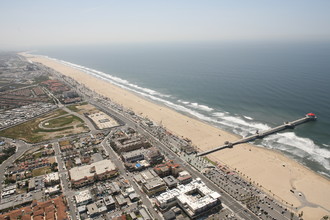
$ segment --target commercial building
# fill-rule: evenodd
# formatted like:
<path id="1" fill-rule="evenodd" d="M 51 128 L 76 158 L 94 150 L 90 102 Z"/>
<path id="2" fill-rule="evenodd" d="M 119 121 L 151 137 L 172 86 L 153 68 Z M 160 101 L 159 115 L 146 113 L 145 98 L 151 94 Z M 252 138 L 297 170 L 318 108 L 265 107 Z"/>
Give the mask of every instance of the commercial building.
<path id="1" fill-rule="evenodd" d="M 174 177 L 170 175 L 171 176 L 167 176 L 163 178 L 164 182 L 166 183 L 167 187 L 171 189 L 172 188 L 173 188 L 177 187 L 178 183 L 178 182 Z"/>
<path id="2" fill-rule="evenodd" d="M 179 172 L 183 171 L 180 164 L 175 163 L 171 160 L 163 164 L 159 164 L 154 167 L 154 171 L 161 177 L 166 177 L 164 176 L 172 175 L 176 177 L 177 177 Z"/>
<path id="3" fill-rule="evenodd" d="M 151 179 L 150 179 L 146 182 L 143 184 L 142 188 L 147 195 L 150 196 L 151 196 L 157 193 L 162 192 L 166 190 L 166 185 L 164 181 L 159 177 L 155 177 Z"/>
<path id="4" fill-rule="evenodd" d="M 52 195 L 59 194 L 61 191 L 61 189 L 59 185 L 55 185 L 55 186 L 48 187 L 45 191 L 45 194 Z"/>
<path id="5" fill-rule="evenodd" d="M 144 220 L 151 220 L 151 217 L 150 216 L 144 207 L 143 207 L 139 209 L 139 212 L 143 219 Z"/>
<path id="6" fill-rule="evenodd" d="M 148 148 L 151 146 L 150 143 L 143 139 L 142 137 L 138 136 L 132 137 L 132 138 L 125 136 L 126 137 L 118 138 L 115 142 L 111 143 L 111 145 L 115 151 L 119 153 L 131 151 L 139 149 L 143 147 L 144 148 Z"/>
<path id="7" fill-rule="evenodd" d="M 127 200 L 123 197 L 124 196 L 120 194 L 115 197 L 115 198 L 119 206 L 123 206 L 127 204 Z"/>
<path id="8" fill-rule="evenodd" d="M 103 198 L 104 202 L 104 203 L 106 206 L 108 210 L 114 209 L 115 207 L 115 201 L 113 197 L 112 196 L 108 196 Z"/>
<path id="9" fill-rule="evenodd" d="M 5 198 L 10 196 L 16 193 L 16 191 L 17 185 L 16 184 L 8 186 L 3 189 L 1 194 L 1 198 Z"/>
<path id="10" fill-rule="evenodd" d="M 75 198 L 77 205 L 78 206 L 86 205 L 87 204 L 91 202 L 92 202 L 92 196 L 89 190 L 87 189 L 88 190 L 81 191 L 76 193 Z"/>
<path id="11" fill-rule="evenodd" d="M 45 187 L 46 186 L 50 186 L 55 185 L 60 183 L 60 179 L 58 173 L 59 172 L 53 172 L 55 173 L 50 173 L 45 175 L 44 178 Z"/>
<path id="12" fill-rule="evenodd" d="M 221 204 L 220 199 L 220 194 L 210 189 L 206 186 L 204 182 L 203 183 L 199 177 L 190 183 L 186 185 L 180 185 L 176 188 L 163 193 L 156 197 L 156 203 L 158 207 L 162 210 L 167 210 L 175 205 L 179 205 L 186 214 L 191 218 L 195 218 L 215 208 L 219 208 Z"/>
<path id="13" fill-rule="evenodd" d="M 192 177 L 189 172 L 185 171 L 181 171 L 183 172 L 179 172 L 177 179 L 180 184 L 186 184 L 192 181 Z"/>
<path id="14" fill-rule="evenodd" d="M 156 147 L 152 147 L 148 149 L 148 152 L 146 156 L 146 160 L 148 160 L 150 164 L 153 164 L 151 165 L 162 163 L 164 159 L 164 157 Z"/>
<path id="15" fill-rule="evenodd" d="M 35 183 L 35 179 L 33 178 L 32 177 L 29 181 L 28 186 L 28 190 L 31 191 L 35 190 L 35 185 L 36 187 Z"/>
<path id="16" fill-rule="evenodd" d="M 140 200 L 139 199 L 139 195 L 134 192 L 135 193 L 129 194 L 129 199 L 133 202 Z"/>
<path id="17" fill-rule="evenodd" d="M 99 210 L 96 204 L 95 203 L 91 203 L 93 204 L 90 204 L 86 206 L 87 210 L 87 214 L 91 215 L 90 216 L 90 217 L 94 217 L 98 215 L 99 214 Z"/>
<path id="18" fill-rule="evenodd" d="M 77 188 L 93 183 L 94 181 L 107 179 L 112 177 L 118 174 L 117 169 L 117 167 L 109 160 L 102 160 L 85 166 L 77 167 L 70 169 L 69 174 L 71 179 L 71 183 L 73 187 Z"/>
<path id="19" fill-rule="evenodd" d="M 143 160 L 145 159 L 145 155 L 148 153 L 148 149 L 137 149 L 139 150 L 129 151 L 131 152 L 126 152 L 122 154 L 122 158 L 124 162 L 133 163 L 138 161 Z"/>

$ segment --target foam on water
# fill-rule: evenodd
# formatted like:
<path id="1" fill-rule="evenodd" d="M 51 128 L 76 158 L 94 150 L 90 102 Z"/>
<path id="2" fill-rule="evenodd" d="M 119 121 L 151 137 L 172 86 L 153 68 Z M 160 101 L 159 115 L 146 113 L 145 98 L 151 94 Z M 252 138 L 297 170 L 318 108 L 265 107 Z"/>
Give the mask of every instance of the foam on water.
<path id="1" fill-rule="evenodd" d="M 283 133 L 278 133 L 264 138 L 261 144 L 270 148 L 277 149 L 291 153 L 302 158 L 307 157 L 319 163 L 328 170 L 330 170 L 330 153 L 327 149 L 321 148 L 318 146 L 311 140 L 307 138 L 298 137 L 294 132 L 287 132 Z"/>
<path id="2" fill-rule="evenodd" d="M 221 128 L 224 128 L 244 137 L 253 134 L 257 131 L 262 131 L 270 129 L 269 125 L 259 122 L 257 122 L 251 117 L 243 115 L 232 115 L 231 113 L 210 107 L 196 102 L 192 102 L 181 100 L 176 100 L 173 96 L 161 93 L 151 89 L 141 87 L 128 81 L 115 76 L 86 67 L 72 63 L 47 57 L 63 64 L 77 69 L 86 73 L 107 81 L 115 85 L 143 96 L 155 101 L 162 103 L 169 107 L 181 112 L 191 115 L 199 119 L 210 123 Z M 329 171 L 330 169 L 330 151 L 326 149 L 329 145 L 323 144 L 323 148 L 316 145 L 311 139 L 299 137 L 293 132 L 286 132 L 284 133 L 279 133 L 266 137 L 261 141 L 261 145 L 271 149 L 275 149 L 292 154 L 301 159 L 306 158 L 316 162 Z"/>
<path id="3" fill-rule="evenodd" d="M 215 112 L 211 114 L 214 115 L 212 116 L 219 118 L 223 117 L 226 113 L 224 112 Z"/>
<path id="4" fill-rule="evenodd" d="M 194 116 L 200 119 L 209 122 L 214 123 L 218 122 L 216 120 L 212 118 L 202 114 L 198 112 L 181 105 L 176 104 L 170 101 L 164 99 L 159 97 L 171 97 L 168 95 L 164 95 L 160 93 L 153 90 L 143 88 L 136 85 L 130 83 L 126 80 L 124 80 L 120 78 L 95 70 L 79 65 L 64 61 L 56 59 L 52 59 L 56 61 L 75 68 L 89 74 L 110 82 L 120 87 L 128 90 L 162 103 L 166 105 L 179 111 L 185 112 Z M 207 107 L 206 105 L 204 108 Z"/>
<path id="5" fill-rule="evenodd" d="M 71 66 L 84 72 L 95 75 L 99 75 L 105 78 L 113 80 L 111 81 L 117 83 L 118 83 L 135 89 L 151 95 L 154 95 L 162 97 L 170 97 L 170 95 L 162 94 L 158 92 L 148 88 L 141 87 L 128 81 L 115 76 L 110 75 L 100 71 L 95 70 L 90 68 L 75 64 L 69 62 L 56 59 L 53 60 L 55 60 L 69 66 Z"/>
<path id="6" fill-rule="evenodd" d="M 197 109 L 203 110 L 209 112 L 214 110 L 214 109 L 209 107 L 205 105 L 203 105 L 196 103 L 191 103 L 190 106 Z"/>
<path id="7" fill-rule="evenodd" d="M 178 100 L 179 103 L 183 103 L 183 104 L 187 105 L 191 102 L 186 101 Z"/>
<path id="8" fill-rule="evenodd" d="M 186 101 L 178 100 L 178 102 L 190 107 L 195 108 L 195 109 L 204 111 L 209 112 L 213 111 L 214 109 L 208 106 L 201 104 L 200 104 L 196 102 L 190 102 Z"/>
<path id="9" fill-rule="evenodd" d="M 253 120 L 253 118 L 248 116 L 243 115 L 244 118 L 249 120 Z"/>

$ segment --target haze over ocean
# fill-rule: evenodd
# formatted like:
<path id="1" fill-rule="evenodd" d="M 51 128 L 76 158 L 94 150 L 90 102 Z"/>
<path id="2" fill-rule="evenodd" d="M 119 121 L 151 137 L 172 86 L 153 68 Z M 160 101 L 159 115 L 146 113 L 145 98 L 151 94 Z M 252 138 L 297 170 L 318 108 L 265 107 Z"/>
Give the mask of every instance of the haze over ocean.
<path id="1" fill-rule="evenodd" d="M 177 43 L 155 44 L 132 44 L 47 48 L 42 48 L 33 53 L 47 56 L 75 64 L 80 65 L 76 67 L 144 96 L 154 101 L 159 102 L 186 114 L 189 114 L 228 131 L 244 136 L 281 124 L 285 121 L 291 121 L 302 117 L 309 112 L 315 113 L 318 117 L 317 122 L 311 122 L 298 126 L 295 130 L 290 130 L 269 136 L 262 140 L 256 141 L 255 144 L 280 151 L 319 173 L 330 178 L 330 103 L 329 99 L 330 89 L 330 43 L 294 43 L 226 43 L 201 43 L 181 44 Z"/>

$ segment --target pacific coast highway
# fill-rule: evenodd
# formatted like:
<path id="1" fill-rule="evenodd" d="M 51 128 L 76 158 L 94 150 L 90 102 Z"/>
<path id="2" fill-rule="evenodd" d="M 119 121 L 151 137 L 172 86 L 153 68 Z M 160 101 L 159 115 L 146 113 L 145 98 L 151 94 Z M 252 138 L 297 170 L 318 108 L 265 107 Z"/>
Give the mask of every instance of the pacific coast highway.
<path id="1" fill-rule="evenodd" d="M 109 108 L 104 106 L 97 102 L 93 100 L 89 99 L 89 103 L 94 105 L 103 111 L 110 115 L 111 115 L 125 123 L 126 125 L 136 129 L 138 133 L 143 135 L 157 144 L 157 146 L 161 148 L 161 150 L 166 152 L 175 162 L 180 164 L 195 178 L 199 177 L 213 190 L 219 192 L 221 196 L 221 201 L 234 212 L 238 216 L 243 219 L 251 219 L 256 220 L 260 219 L 256 216 L 249 210 L 240 203 L 234 199 L 229 195 L 223 191 L 217 186 L 202 174 L 193 168 L 185 161 L 181 158 L 175 153 L 169 149 L 155 137 L 152 135 L 138 124 L 122 114 Z"/>

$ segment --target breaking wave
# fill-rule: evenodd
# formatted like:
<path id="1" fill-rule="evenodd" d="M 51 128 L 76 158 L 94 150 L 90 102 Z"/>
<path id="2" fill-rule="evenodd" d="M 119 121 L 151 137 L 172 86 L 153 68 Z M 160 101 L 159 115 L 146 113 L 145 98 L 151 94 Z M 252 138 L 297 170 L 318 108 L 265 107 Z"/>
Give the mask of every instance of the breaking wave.
<path id="1" fill-rule="evenodd" d="M 255 133 L 258 131 L 263 131 L 272 128 L 268 125 L 257 121 L 251 117 L 243 115 L 234 115 L 228 112 L 217 109 L 192 101 L 187 101 L 178 99 L 171 95 L 161 93 L 151 89 L 142 87 L 120 78 L 109 74 L 86 67 L 61 60 L 47 57 L 49 59 L 51 59 L 89 74 L 109 82 L 124 89 L 128 90 L 155 101 L 163 104 L 180 112 L 191 115 L 201 120 L 230 131 L 244 137 Z M 278 150 L 293 155 L 301 161 L 305 158 L 318 163 L 328 171 L 330 171 L 330 153 L 328 145 L 323 144 L 323 148 L 317 145 L 310 139 L 297 136 L 294 132 L 285 132 L 271 135 L 265 138 L 261 141 L 261 145 L 265 147 Z M 321 173 L 329 175 L 322 171 L 317 171 Z"/>
<path id="2" fill-rule="evenodd" d="M 278 133 L 264 138 L 261 144 L 267 147 L 274 149 L 278 149 L 282 151 L 287 152 L 296 156 L 303 158 L 307 158 L 319 163 L 328 170 L 330 170 L 330 151 L 326 149 L 321 148 L 317 145 L 311 140 L 307 138 L 303 138 L 298 136 L 293 132 L 287 132 L 283 133 Z"/>

